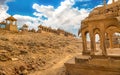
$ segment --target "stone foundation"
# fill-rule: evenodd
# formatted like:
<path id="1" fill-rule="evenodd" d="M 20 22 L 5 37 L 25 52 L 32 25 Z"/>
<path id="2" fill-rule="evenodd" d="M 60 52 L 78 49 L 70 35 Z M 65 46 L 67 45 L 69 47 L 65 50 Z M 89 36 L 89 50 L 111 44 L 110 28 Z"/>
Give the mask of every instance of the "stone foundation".
<path id="1" fill-rule="evenodd" d="M 65 62 L 66 71 L 66 75 L 120 75 L 120 56 L 77 56 L 79 57 L 75 57 L 75 59 L 69 60 L 66 64 Z"/>

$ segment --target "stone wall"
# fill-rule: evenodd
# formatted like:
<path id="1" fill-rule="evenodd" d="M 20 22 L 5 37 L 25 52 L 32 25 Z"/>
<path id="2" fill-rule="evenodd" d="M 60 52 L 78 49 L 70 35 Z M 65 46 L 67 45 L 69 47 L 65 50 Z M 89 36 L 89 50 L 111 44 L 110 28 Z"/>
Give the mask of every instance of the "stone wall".
<path id="1" fill-rule="evenodd" d="M 38 31 L 41 31 L 43 33 L 47 33 L 45 32 L 49 33 L 53 33 L 59 35 L 70 37 L 75 37 L 75 35 L 71 33 L 61 29 L 53 29 L 50 27 L 48 27 L 40 25 L 39 27 L 38 25 Z"/>
<path id="2" fill-rule="evenodd" d="M 66 75 L 120 75 L 120 57 L 114 57 L 116 56 L 112 57 L 106 57 L 100 56 L 96 57 L 96 56 L 91 58 L 87 61 L 81 61 L 86 59 L 76 58 L 75 61 L 76 59 L 80 61 L 78 62 L 79 61 L 74 62 L 76 61 L 71 62 L 71 60 L 66 63 L 65 62 L 66 70 Z"/>

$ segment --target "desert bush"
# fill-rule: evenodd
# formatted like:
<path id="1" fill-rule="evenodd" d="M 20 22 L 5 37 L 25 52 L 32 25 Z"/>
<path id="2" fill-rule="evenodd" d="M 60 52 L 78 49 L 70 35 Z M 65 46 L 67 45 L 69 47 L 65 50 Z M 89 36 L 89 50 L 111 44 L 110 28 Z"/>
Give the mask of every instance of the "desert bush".
<path id="1" fill-rule="evenodd" d="M 7 45 L 0 45 L 0 49 L 2 50 L 6 50 L 10 52 L 13 51 L 13 46 L 11 45 L 5 44 Z"/>
<path id="2" fill-rule="evenodd" d="M 19 45 L 24 45 L 24 41 L 15 41 L 14 44 Z"/>
<path id="3" fill-rule="evenodd" d="M 18 67 L 14 67 L 15 75 L 28 75 L 28 72 L 25 66 L 22 66 Z"/>
<path id="4" fill-rule="evenodd" d="M 35 46 L 37 44 L 34 42 L 28 42 L 27 45 L 30 46 Z"/>
<path id="5" fill-rule="evenodd" d="M 2 47 L 5 49 L 3 50 L 6 50 L 10 52 L 12 52 L 14 50 L 14 46 L 10 45 L 6 45 Z"/>
<path id="6" fill-rule="evenodd" d="M 20 54 L 23 54 L 24 55 L 28 53 L 28 52 L 24 50 L 20 50 Z"/>
<path id="7" fill-rule="evenodd" d="M 0 54 L 0 61 L 6 61 L 10 60 L 10 58 L 4 54 Z"/>
<path id="8" fill-rule="evenodd" d="M 41 41 L 40 45 L 43 47 L 47 47 L 47 44 L 46 46 L 47 43 L 42 43 Z"/>
<path id="9" fill-rule="evenodd" d="M 1 35 L 0 40 L 5 41 L 9 41 L 9 39 L 3 36 L 2 37 Z"/>

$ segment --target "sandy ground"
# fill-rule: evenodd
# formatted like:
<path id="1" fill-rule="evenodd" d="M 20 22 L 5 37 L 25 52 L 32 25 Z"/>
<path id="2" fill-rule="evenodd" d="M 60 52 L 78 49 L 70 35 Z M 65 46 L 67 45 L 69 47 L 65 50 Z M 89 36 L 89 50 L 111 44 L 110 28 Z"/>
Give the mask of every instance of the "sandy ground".
<path id="1" fill-rule="evenodd" d="M 55 64 L 51 67 L 45 70 L 41 71 L 37 71 L 33 73 L 29 74 L 32 75 L 65 75 L 65 70 L 64 63 L 69 60 L 73 58 L 78 55 L 81 55 L 81 53 L 77 53 L 73 55 L 69 55 L 64 58 L 60 60 Z M 120 48 L 116 48 L 112 49 L 107 49 L 108 55 L 111 55 L 120 56 Z M 99 54 L 101 54 L 101 49 L 100 51 L 99 47 L 97 50 L 99 50 L 100 52 L 96 52 Z"/>
<path id="2" fill-rule="evenodd" d="M 20 34 L 16 33 L 2 32 L 0 34 L 0 75 L 26 75 L 27 72 L 27 75 L 65 75 L 65 70 L 64 63 L 70 59 L 73 58 L 81 53 L 82 49 L 82 43 L 80 39 L 72 38 L 61 36 L 56 35 L 52 34 L 28 33 L 23 34 L 19 33 Z M 120 56 L 120 48 L 116 48 L 112 49 L 107 49 L 108 55 L 115 55 Z M 101 54 L 101 53 L 102 49 L 101 51 L 98 44 L 97 47 L 96 54 Z M 90 45 L 88 43 L 88 49 L 90 49 Z"/>
<path id="3" fill-rule="evenodd" d="M 82 54 L 80 53 L 75 53 L 77 54 L 69 55 L 67 56 L 62 59 L 61 59 L 55 64 L 51 67 L 45 70 L 41 71 L 37 71 L 33 73 L 29 74 L 30 75 L 65 75 L 65 70 L 64 63 L 78 55 Z"/>
<path id="4" fill-rule="evenodd" d="M 62 73 L 64 67 L 63 66 L 65 62 L 75 55 L 77 54 L 75 53 L 80 53 L 82 49 L 82 44 L 80 40 L 80 39 L 75 38 L 71 37 L 67 37 L 54 34 L 36 33 L 29 32 L 25 33 L 12 33 L 4 31 L 0 31 L 0 75 L 24 75 L 28 74 L 37 75 L 51 75 L 49 74 L 54 75 L 59 73 L 57 72 L 61 71 Z M 59 69 L 60 67 L 60 70 Z"/>

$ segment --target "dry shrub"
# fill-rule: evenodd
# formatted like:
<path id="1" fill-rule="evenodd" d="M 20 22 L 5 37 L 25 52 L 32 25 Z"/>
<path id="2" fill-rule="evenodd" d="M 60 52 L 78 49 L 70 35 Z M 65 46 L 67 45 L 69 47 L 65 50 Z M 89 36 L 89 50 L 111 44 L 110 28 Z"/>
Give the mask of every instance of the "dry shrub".
<path id="1" fill-rule="evenodd" d="M 0 61 L 7 61 L 11 59 L 6 55 L 4 54 L 0 54 Z"/>
<path id="2" fill-rule="evenodd" d="M 0 36 L 0 40 L 5 41 L 9 41 L 9 39 L 8 38 L 4 36 Z"/>

